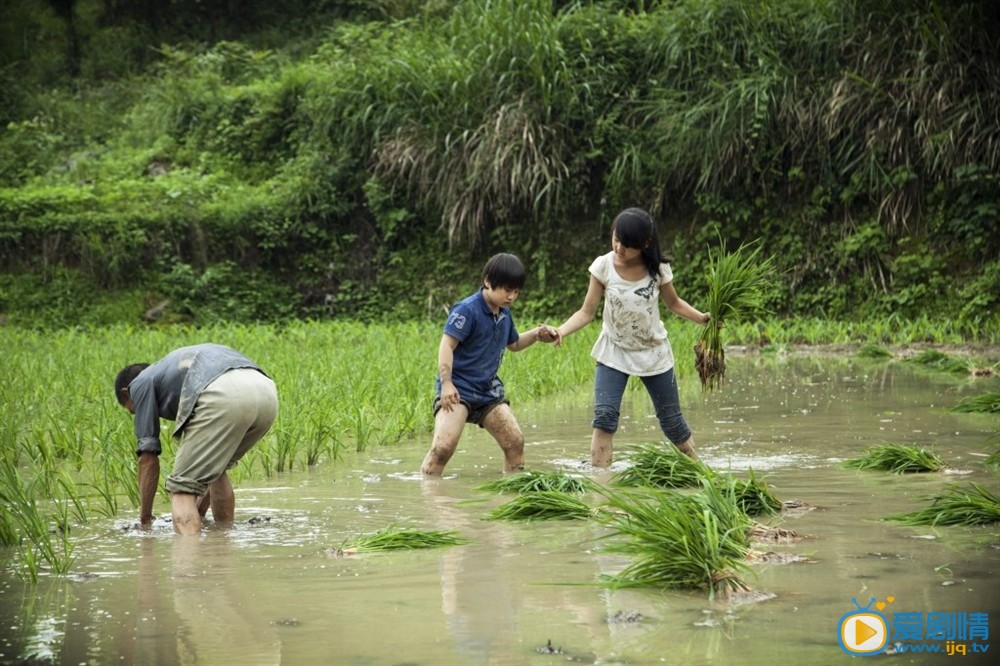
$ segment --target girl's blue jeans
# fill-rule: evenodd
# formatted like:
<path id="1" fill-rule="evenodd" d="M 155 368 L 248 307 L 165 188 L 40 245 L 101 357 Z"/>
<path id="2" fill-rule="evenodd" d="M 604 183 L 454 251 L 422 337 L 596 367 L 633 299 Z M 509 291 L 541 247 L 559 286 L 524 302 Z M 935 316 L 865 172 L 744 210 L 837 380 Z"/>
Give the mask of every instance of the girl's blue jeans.
<path id="1" fill-rule="evenodd" d="M 674 444 L 683 443 L 691 437 L 691 431 L 686 422 L 681 411 L 678 391 L 673 369 L 658 375 L 640 377 L 652 400 L 657 418 L 664 435 Z M 594 392 L 595 403 L 592 427 L 610 433 L 615 433 L 618 429 L 621 404 L 629 376 L 628 374 L 601 364 L 597 363 Z"/>

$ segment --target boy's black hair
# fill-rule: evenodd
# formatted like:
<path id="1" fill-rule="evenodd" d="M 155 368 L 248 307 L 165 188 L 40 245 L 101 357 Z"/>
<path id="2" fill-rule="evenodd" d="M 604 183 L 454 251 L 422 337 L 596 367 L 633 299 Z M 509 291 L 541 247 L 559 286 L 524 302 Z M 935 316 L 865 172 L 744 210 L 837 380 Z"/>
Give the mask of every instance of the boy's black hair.
<path id="1" fill-rule="evenodd" d="M 120 405 L 125 406 L 125 398 L 121 390 L 125 388 L 146 368 L 150 365 L 147 363 L 126 365 L 117 375 L 115 381 L 115 395 Z"/>
<path id="2" fill-rule="evenodd" d="M 671 262 L 668 258 L 664 256 L 660 248 L 656 226 L 651 216 L 644 210 L 634 207 L 623 210 L 615 219 L 612 226 L 612 234 L 617 237 L 619 242 L 626 247 L 641 250 L 643 261 L 651 277 L 655 278 L 659 277 L 661 264 Z"/>
<path id="3" fill-rule="evenodd" d="M 483 269 L 481 279 L 484 286 L 487 280 L 492 288 L 505 288 L 513 290 L 520 290 L 525 284 L 527 272 L 523 264 L 517 256 L 507 253 L 499 253 L 490 258 Z"/>

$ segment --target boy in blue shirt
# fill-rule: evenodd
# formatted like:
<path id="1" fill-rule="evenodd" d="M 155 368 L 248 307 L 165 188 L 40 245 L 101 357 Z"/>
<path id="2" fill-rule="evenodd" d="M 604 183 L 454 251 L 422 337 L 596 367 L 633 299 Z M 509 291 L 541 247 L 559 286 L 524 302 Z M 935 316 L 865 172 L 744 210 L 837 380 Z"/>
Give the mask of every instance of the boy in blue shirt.
<path id="1" fill-rule="evenodd" d="M 502 253 L 492 256 L 483 269 L 481 290 L 457 303 L 450 311 L 438 350 L 439 373 L 434 404 L 435 430 L 432 445 L 422 464 L 421 471 L 427 476 L 440 476 L 456 449 L 466 422 L 474 423 L 487 430 L 504 452 L 504 474 L 523 470 L 524 437 L 506 398 L 503 384 L 497 375 L 505 350 L 520 351 L 539 341 L 553 342 L 557 337 L 553 328 L 544 324 L 522 335 L 517 333 L 509 307 L 517 298 L 526 280 L 526 269 L 515 255 Z"/>

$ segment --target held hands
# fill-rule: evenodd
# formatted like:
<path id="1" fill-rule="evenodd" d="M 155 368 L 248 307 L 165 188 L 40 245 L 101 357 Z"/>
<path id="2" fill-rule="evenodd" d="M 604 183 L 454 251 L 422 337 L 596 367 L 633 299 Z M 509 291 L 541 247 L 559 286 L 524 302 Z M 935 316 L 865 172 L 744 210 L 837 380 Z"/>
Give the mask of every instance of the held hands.
<path id="1" fill-rule="evenodd" d="M 544 324 L 539 324 L 537 331 L 537 339 L 542 342 L 549 343 L 556 343 L 556 346 L 559 346 L 561 342 L 561 337 L 558 330 L 554 327 Z"/>

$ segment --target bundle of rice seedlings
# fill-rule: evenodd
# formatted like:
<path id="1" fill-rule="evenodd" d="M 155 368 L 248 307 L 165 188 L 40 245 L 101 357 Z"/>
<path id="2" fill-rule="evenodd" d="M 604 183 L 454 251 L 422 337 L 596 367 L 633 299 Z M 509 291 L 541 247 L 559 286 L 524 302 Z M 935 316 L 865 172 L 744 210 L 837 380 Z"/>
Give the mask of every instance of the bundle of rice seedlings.
<path id="1" fill-rule="evenodd" d="M 757 480 L 752 470 L 747 480 L 735 479 L 731 477 L 720 476 L 716 478 L 716 484 L 724 494 L 731 496 L 738 507 L 749 516 L 768 515 L 775 515 L 781 512 L 783 505 L 771 492 L 767 484 L 762 481 Z"/>
<path id="2" fill-rule="evenodd" d="M 716 253 L 710 248 L 707 273 L 708 289 L 708 308 L 712 318 L 702 331 L 699 342 L 695 346 L 696 365 L 703 389 L 712 390 L 720 385 L 724 379 L 726 368 L 721 331 L 724 322 L 734 323 L 742 317 L 762 309 L 765 292 L 775 268 L 773 258 L 761 256 L 761 245 L 751 249 L 751 244 L 743 244 L 735 251 L 730 253 L 723 249 Z"/>
<path id="3" fill-rule="evenodd" d="M 618 486 L 643 486 L 657 488 L 672 488 L 693 487 L 701 484 L 702 479 L 711 479 L 715 473 L 704 463 L 691 459 L 669 443 L 659 444 L 650 443 L 637 446 L 627 453 L 626 458 L 632 465 L 615 474 L 611 479 L 612 484 Z"/>
<path id="4" fill-rule="evenodd" d="M 932 452 L 912 446 L 890 443 L 870 448 L 862 457 L 848 460 L 844 462 L 844 467 L 866 470 L 878 470 L 887 471 L 898 474 L 921 472 L 935 472 L 945 468 L 945 464 L 941 458 Z"/>
<path id="5" fill-rule="evenodd" d="M 544 490 L 571 493 L 580 493 L 588 491 L 589 485 L 585 479 L 571 476 L 563 472 L 555 471 L 526 471 L 521 473 L 505 476 L 478 486 L 475 490 L 504 493 L 515 493 L 520 494 Z"/>
<path id="6" fill-rule="evenodd" d="M 936 350 L 926 350 L 910 359 L 909 362 L 914 363 L 936 370 L 944 372 L 967 373 L 971 370 L 968 360 L 958 359 Z"/>
<path id="7" fill-rule="evenodd" d="M 988 455 L 984 461 L 987 466 L 995 468 L 1000 468 L 1000 441 L 998 441 L 993 444 L 993 451 Z M 1000 438 L 1000 431 L 994 435 Z"/>
<path id="8" fill-rule="evenodd" d="M 981 394 L 977 396 L 970 396 L 963 399 L 949 411 L 960 413 L 990 413 L 995 414 L 1000 413 L 1000 392 L 993 391 Z"/>
<path id="9" fill-rule="evenodd" d="M 629 495 L 606 489 L 598 491 L 606 498 L 608 508 L 597 513 L 597 519 L 611 531 L 603 551 L 630 555 L 633 562 L 620 572 L 603 578 L 603 584 L 613 588 L 646 586 L 706 590 L 712 596 L 750 590 L 739 576 L 751 572 L 746 560 L 749 550 L 748 535 L 752 522 L 731 500 L 706 480 L 698 493 L 687 494 L 676 491 L 647 492 Z"/>
<path id="10" fill-rule="evenodd" d="M 988 524 L 1000 522 L 1000 497 L 978 484 L 972 482 L 970 487 L 963 488 L 953 484 L 940 493 L 933 496 L 931 506 L 914 512 L 890 516 L 886 519 L 908 525 L 962 525 L 967 526 Z"/>
<path id="11" fill-rule="evenodd" d="M 883 347 L 872 343 L 867 343 L 860 348 L 857 353 L 857 356 L 863 358 L 882 358 L 891 357 L 892 353 Z"/>
<path id="12" fill-rule="evenodd" d="M 359 536 L 341 546 L 339 553 L 377 552 L 382 551 L 424 549 L 466 544 L 471 542 L 460 536 L 457 531 L 427 531 L 401 527 L 396 522 L 378 531 Z"/>
<path id="13" fill-rule="evenodd" d="M 488 519 L 493 520 L 528 521 L 553 520 L 569 520 L 590 518 L 592 512 L 589 506 L 575 497 L 565 492 L 542 490 L 521 494 L 512 500 L 490 512 Z"/>

